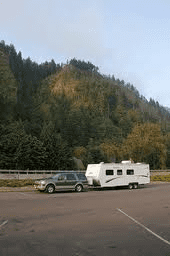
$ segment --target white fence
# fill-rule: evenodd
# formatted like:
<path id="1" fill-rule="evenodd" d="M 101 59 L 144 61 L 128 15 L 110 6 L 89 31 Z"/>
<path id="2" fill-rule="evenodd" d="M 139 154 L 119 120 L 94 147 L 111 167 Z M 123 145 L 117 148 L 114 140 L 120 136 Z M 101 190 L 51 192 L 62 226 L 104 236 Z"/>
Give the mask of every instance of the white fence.
<path id="1" fill-rule="evenodd" d="M 0 179 L 19 179 L 17 180 L 26 179 L 38 179 L 47 178 L 52 176 L 60 172 L 66 172 L 63 170 L 0 170 Z M 80 172 L 84 173 L 86 172 L 81 170 Z"/>
<path id="2" fill-rule="evenodd" d="M 65 172 L 65 170 L 0 170 L 0 179 L 19 179 L 17 180 L 26 179 L 38 179 L 47 178 L 52 176 L 60 172 Z M 151 176 L 156 175 L 168 175 L 170 174 L 170 170 L 150 170 Z M 78 172 L 80 172 L 85 173 L 85 169 L 83 172 L 82 170 Z"/>

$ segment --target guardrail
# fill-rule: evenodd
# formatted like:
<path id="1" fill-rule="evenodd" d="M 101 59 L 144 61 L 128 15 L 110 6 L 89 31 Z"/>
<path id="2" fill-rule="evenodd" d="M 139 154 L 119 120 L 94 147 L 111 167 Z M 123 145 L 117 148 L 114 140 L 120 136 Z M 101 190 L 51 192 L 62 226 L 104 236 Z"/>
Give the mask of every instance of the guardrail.
<path id="1" fill-rule="evenodd" d="M 151 176 L 160 175 L 170 175 L 170 170 L 152 170 L 150 171 L 151 175 Z"/>
<path id="2" fill-rule="evenodd" d="M 17 180 L 24 179 L 36 179 L 47 178 L 52 176 L 60 172 L 64 172 L 67 170 L 0 170 L 0 179 L 19 179 Z M 170 170 L 150 170 L 150 172 L 151 176 L 156 175 L 168 175 L 170 174 Z M 84 173 L 87 171 L 85 170 L 77 170 L 80 172 Z M 75 170 L 71 170 L 69 171 L 73 171 Z"/>
<path id="3" fill-rule="evenodd" d="M 36 179 L 47 178 L 52 176 L 60 172 L 64 172 L 67 170 L 0 170 L 0 179 L 16 179 L 20 180 L 21 179 Z M 79 172 L 85 173 L 85 171 L 79 171 L 78 169 L 78 173 Z M 68 170 L 71 171 L 75 171 L 73 170 Z"/>

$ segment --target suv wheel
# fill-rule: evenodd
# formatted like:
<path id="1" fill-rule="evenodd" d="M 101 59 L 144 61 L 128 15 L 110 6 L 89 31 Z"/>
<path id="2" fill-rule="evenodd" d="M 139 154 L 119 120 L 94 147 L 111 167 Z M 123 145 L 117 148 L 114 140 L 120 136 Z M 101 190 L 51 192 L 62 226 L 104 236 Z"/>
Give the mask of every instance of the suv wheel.
<path id="1" fill-rule="evenodd" d="M 48 185 L 46 189 L 46 191 L 50 194 L 52 194 L 55 190 L 54 185 Z"/>
<path id="2" fill-rule="evenodd" d="M 82 192 L 83 188 L 82 185 L 78 184 L 75 189 L 77 193 L 78 192 Z"/>

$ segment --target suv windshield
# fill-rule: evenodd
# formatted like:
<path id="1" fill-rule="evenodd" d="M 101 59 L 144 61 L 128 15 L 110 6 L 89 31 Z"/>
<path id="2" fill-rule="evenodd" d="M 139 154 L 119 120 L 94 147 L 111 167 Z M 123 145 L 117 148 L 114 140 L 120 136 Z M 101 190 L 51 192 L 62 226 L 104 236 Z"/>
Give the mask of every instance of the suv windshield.
<path id="1" fill-rule="evenodd" d="M 60 174 L 58 174 L 51 177 L 53 179 L 57 179 Z"/>

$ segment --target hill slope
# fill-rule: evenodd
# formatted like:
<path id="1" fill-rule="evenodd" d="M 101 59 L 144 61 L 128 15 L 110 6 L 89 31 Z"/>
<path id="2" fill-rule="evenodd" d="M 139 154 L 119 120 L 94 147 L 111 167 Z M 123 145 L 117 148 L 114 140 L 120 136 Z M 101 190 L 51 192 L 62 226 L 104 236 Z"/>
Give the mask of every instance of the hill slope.
<path id="1" fill-rule="evenodd" d="M 111 161 L 118 161 L 126 157 L 134 156 L 135 161 L 154 161 L 153 168 L 164 165 L 166 157 L 165 148 L 166 143 L 167 150 L 170 146 L 168 138 L 166 142 L 162 137 L 158 137 L 163 135 L 167 136 L 169 132 L 170 122 L 170 116 L 168 111 L 154 102 L 149 102 L 143 97 L 127 86 L 122 84 L 118 81 L 112 80 L 92 72 L 88 72 L 78 69 L 71 65 L 65 65 L 59 73 L 48 77 L 43 81 L 37 91 L 34 99 L 35 105 L 40 106 L 36 109 L 41 115 L 44 121 L 40 136 L 41 140 L 45 140 L 51 136 L 58 136 L 67 142 L 67 147 L 71 149 L 73 156 L 81 158 L 85 165 L 90 162 Z M 157 143 L 149 152 L 146 148 L 144 153 L 148 152 L 149 156 L 139 159 L 141 154 L 136 155 L 128 149 L 133 142 L 128 138 L 136 137 L 130 135 L 137 130 L 136 125 L 142 129 L 153 130 L 152 134 L 147 136 L 147 140 Z M 156 145 L 160 145 L 164 151 L 160 151 Z M 142 150 L 150 145 L 145 143 Z M 159 159 L 160 154 L 160 159 L 163 159 L 161 163 L 157 160 L 152 159 Z M 155 150 L 159 151 L 164 153 L 157 153 Z M 155 158 L 156 153 L 158 156 Z M 134 151 L 138 149 L 134 148 Z M 144 138 L 140 135 L 143 140 Z"/>
<path id="2" fill-rule="evenodd" d="M 11 116 L 12 108 L 16 103 L 17 97 L 17 89 L 18 85 L 10 68 L 9 64 L 9 60 L 8 55 L 4 53 L 4 52 L 0 47 L 0 100 L 1 118 L 7 118 L 7 116 Z"/>
<path id="3" fill-rule="evenodd" d="M 59 110 L 59 106 L 63 102 L 63 106 L 65 103 L 65 111 L 67 106 L 67 114 L 70 112 L 86 112 L 88 118 L 95 118 L 97 127 L 105 123 L 109 123 L 109 126 L 117 127 L 121 132 L 123 137 L 126 137 L 136 123 L 143 123 L 147 122 L 160 123 L 162 127 L 168 131 L 170 120 L 170 116 L 169 112 L 159 106 L 159 104 L 155 105 L 136 94 L 129 88 L 120 84 L 116 81 L 113 81 L 94 74 L 81 71 L 70 65 L 66 65 L 59 74 L 53 75 L 44 80 L 39 89 L 37 96 L 43 112 L 47 119 L 54 120 L 54 116 Z M 52 112 L 55 108 L 55 113 Z M 56 120 L 60 117 L 58 116 Z"/>

